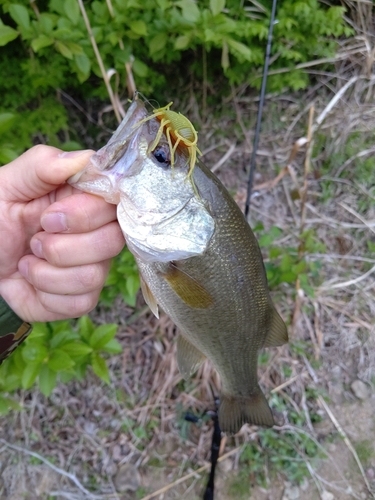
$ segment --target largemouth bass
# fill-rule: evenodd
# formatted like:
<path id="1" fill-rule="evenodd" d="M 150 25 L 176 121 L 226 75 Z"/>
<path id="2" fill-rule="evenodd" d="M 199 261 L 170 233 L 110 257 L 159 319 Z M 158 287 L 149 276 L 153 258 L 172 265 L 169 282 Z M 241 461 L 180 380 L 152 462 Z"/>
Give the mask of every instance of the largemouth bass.
<path id="1" fill-rule="evenodd" d="M 128 246 L 134 255 L 139 268 L 144 298 L 153 312 L 158 316 L 158 305 L 168 314 L 180 330 L 177 340 L 178 367 L 184 378 L 189 378 L 207 357 L 220 375 L 222 386 L 219 413 L 219 423 L 223 432 L 236 433 L 244 423 L 269 426 L 274 424 L 272 413 L 257 381 L 257 358 L 260 348 L 283 345 L 287 340 L 286 327 L 271 301 L 261 253 L 254 235 L 238 206 L 215 175 L 199 159 L 192 170 L 187 150 L 182 143 L 173 152 L 173 165 L 171 165 L 171 137 L 160 132 L 161 122 L 154 117 L 150 118 L 142 101 L 134 100 L 123 121 L 107 145 L 92 156 L 86 168 L 71 178 L 69 182 L 81 190 L 102 196 L 110 203 L 117 203 L 117 216 Z M 158 132 L 161 139 L 155 144 Z"/>

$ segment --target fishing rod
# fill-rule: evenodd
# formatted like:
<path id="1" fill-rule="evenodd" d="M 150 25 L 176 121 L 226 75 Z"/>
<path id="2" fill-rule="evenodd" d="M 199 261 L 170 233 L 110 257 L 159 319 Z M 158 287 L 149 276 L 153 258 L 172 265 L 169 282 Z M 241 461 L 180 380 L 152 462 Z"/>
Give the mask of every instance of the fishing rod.
<path id="1" fill-rule="evenodd" d="M 208 413 L 210 414 L 214 424 L 212 437 L 211 452 L 211 468 L 205 492 L 202 500 L 214 500 L 214 487 L 215 471 L 217 463 L 219 456 L 220 447 L 221 443 L 221 430 L 219 425 L 218 414 L 219 399 L 216 399 L 215 402 L 216 407 L 215 411 Z"/>
<path id="2" fill-rule="evenodd" d="M 270 56 L 274 23 L 276 25 L 275 18 L 276 6 L 277 0 L 273 0 L 270 23 L 269 27 L 267 43 L 262 81 L 259 104 L 257 117 L 256 128 L 254 137 L 253 148 L 250 164 L 246 203 L 245 208 L 245 217 L 248 218 L 250 207 L 251 196 L 253 184 L 253 180 L 256 163 L 256 156 L 258 148 L 264 102 Z"/>

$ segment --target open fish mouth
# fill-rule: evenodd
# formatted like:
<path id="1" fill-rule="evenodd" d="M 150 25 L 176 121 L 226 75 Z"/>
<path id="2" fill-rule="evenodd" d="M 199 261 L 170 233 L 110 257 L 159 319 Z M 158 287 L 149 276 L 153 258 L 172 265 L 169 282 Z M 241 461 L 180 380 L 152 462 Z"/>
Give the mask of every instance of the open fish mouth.
<path id="1" fill-rule="evenodd" d="M 119 201 L 119 194 L 117 189 L 118 179 L 127 175 L 132 175 L 132 166 L 135 162 L 138 151 L 137 147 L 140 136 L 142 132 L 142 127 L 136 127 L 137 123 L 143 120 L 148 115 L 144 103 L 140 100 L 135 98 L 129 108 L 123 120 L 107 144 L 92 156 L 89 163 L 84 169 L 68 179 L 68 183 L 81 190 L 102 196 L 107 202 L 117 204 Z M 120 160 L 124 157 L 125 152 L 127 157 L 125 162 Z"/>

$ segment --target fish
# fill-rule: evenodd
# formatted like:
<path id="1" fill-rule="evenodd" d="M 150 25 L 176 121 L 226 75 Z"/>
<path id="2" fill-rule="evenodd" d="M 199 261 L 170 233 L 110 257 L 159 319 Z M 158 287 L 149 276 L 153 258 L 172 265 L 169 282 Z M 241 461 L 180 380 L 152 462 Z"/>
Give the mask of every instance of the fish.
<path id="1" fill-rule="evenodd" d="M 180 331 L 177 340 L 177 361 L 180 372 L 185 379 L 190 378 L 206 359 L 210 360 L 220 377 L 221 389 L 218 417 L 221 431 L 231 435 L 238 432 L 245 423 L 263 426 L 274 426 L 273 414 L 259 385 L 257 375 L 258 352 L 264 348 L 282 345 L 289 341 L 286 326 L 271 300 L 262 256 L 257 240 L 239 207 L 218 178 L 197 157 L 192 169 L 189 150 L 182 141 L 173 152 L 173 165 L 171 165 L 171 146 L 173 131 L 160 130 L 160 117 L 150 115 L 141 99 L 134 99 L 122 122 L 108 143 L 94 154 L 85 168 L 68 180 L 75 188 L 104 197 L 107 202 L 117 204 L 117 217 L 129 250 L 133 253 L 139 269 L 142 293 L 152 312 L 158 317 L 160 307 L 173 321 Z M 154 144 L 158 133 L 161 138 Z"/>

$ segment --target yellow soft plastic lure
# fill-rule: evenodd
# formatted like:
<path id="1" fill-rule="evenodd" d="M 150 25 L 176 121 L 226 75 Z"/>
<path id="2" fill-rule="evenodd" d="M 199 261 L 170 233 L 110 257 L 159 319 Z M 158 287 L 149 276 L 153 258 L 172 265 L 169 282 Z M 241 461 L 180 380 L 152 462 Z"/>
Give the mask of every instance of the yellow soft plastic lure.
<path id="1" fill-rule="evenodd" d="M 173 102 L 171 102 L 164 107 L 153 110 L 153 115 L 145 118 L 136 124 L 137 127 L 153 118 L 157 118 L 161 123 L 157 134 L 154 141 L 149 147 L 149 151 L 153 151 L 160 141 L 163 131 L 165 131 L 169 146 L 171 155 L 171 166 L 174 167 L 174 155 L 178 146 L 187 148 L 189 157 L 189 170 L 188 177 L 191 177 L 196 162 L 197 154 L 203 155 L 197 146 L 198 137 L 197 132 L 190 121 L 182 114 L 169 110 Z M 174 143 L 172 145 L 172 138 Z"/>

